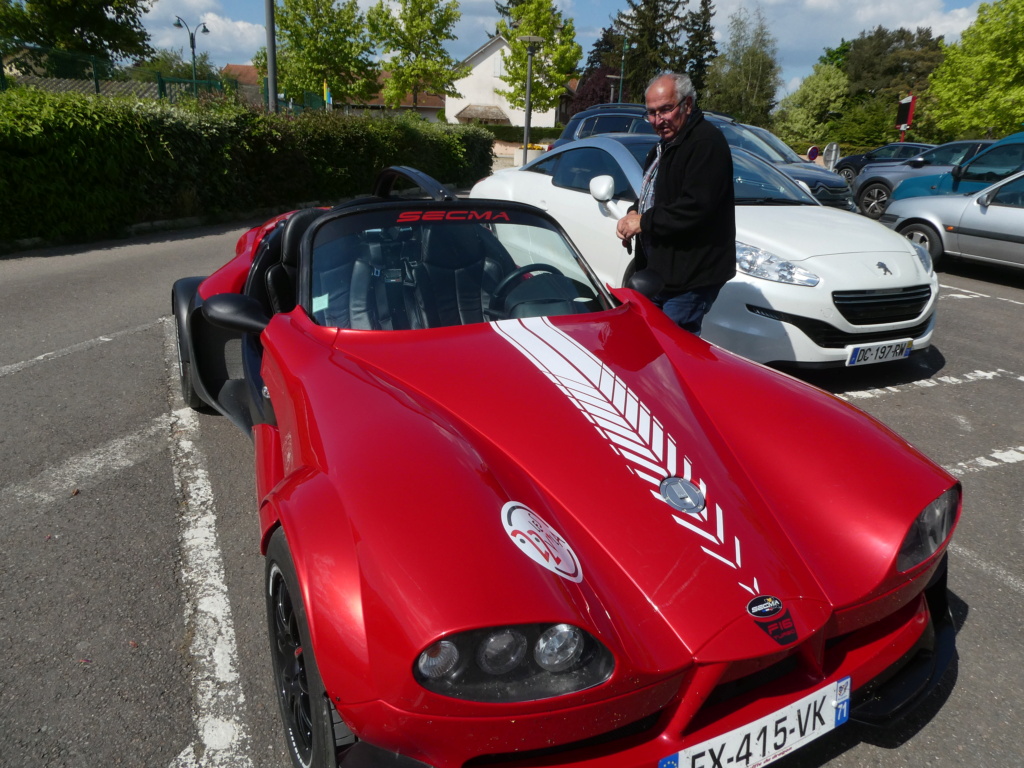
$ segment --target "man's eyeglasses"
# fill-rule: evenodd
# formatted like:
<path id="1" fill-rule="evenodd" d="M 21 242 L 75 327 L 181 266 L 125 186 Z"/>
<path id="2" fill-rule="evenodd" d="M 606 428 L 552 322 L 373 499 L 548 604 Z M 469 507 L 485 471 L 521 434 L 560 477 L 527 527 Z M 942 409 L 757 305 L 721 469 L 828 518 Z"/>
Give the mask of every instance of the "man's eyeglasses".
<path id="1" fill-rule="evenodd" d="M 681 101 L 671 105 L 664 105 L 658 108 L 645 110 L 645 113 L 648 120 L 662 117 L 666 117 L 678 108 L 684 101 Z"/>

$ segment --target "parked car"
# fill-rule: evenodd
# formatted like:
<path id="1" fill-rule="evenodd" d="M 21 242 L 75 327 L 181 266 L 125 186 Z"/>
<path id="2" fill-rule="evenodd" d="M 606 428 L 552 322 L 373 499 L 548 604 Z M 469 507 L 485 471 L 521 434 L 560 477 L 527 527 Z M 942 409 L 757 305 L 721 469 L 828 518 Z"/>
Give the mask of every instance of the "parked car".
<path id="1" fill-rule="evenodd" d="M 934 262 L 938 262 L 944 254 L 974 260 L 1024 268 L 1024 173 L 1020 172 L 979 192 L 963 195 L 951 195 L 909 198 L 892 202 L 880 221 L 928 250 Z"/>
<path id="2" fill-rule="evenodd" d="M 581 111 L 571 116 L 558 139 L 549 145 L 550 149 L 584 138 L 609 133 L 654 133 L 646 116 L 646 105 L 637 103 L 609 103 L 597 105 Z"/>
<path id="3" fill-rule="evenodd" d="M 922 152 L 936 145 L 914 142 L 895 142 L 877 148 L 866 153 L 853 155 L 839 158 L 833 170 L 844 177 L 851 186 L 860 170 L 869 163 L 894 163 L 914 157 Z"/>
<path id="4" fill-rule="evenodd" d="M 739 123 L 727 115 L 712 111 L 704 111 L 705 117 L 723 132 L 730 146 L 744 149 L 773 164 L 796 180 L 805 183 L 815 197 L 823 204 L 855 212 L 856 208 L 849 185 L 828 170 L 802 159 L 769 132 Z M 554 148 L 583 138 L 612 133 L 634 133 L 654 135 L 654 131 L 646 117 L 646 105 L 622 103 L 599 105 L 585 110 L 572 117 L 558 140 L 548 148 Z"/>
<path id="5" fill-rule="evenodd" d="M 971 140 L 949 142 L 925 151 L 909 159 L 894 164 L 886 163 L 872 163 L 864 166 L 858 174 L 852 186 L 854 195 L 860 212 L 873 219 L 878 219 L 884 211 L 893 189 L 907 178 L 939 174 L 949 171 L 954 165 L 961 164 L 992 144 L 994 140 Z"/>
<path id="6" fill-rule="evenodd" d="M 1024 169 L 1024 131 L 1002 138 L 963 164 L 955 166 L 946 173 L 935 175 L 922 176 L 905 180 L 892 191 L 891 200 L 925 196 L 938 196 L 950 194 L 967 194 L 980 191 L 992 184 Z"/>
<path id="7" fill-rule="evenodd" d="M 938 284 L 927 253 L 894 235 L 876 222 L 821 205 L 788 176 L 748 152 L 733 148 L 738 275 L 725 286 L 703 324 L 706 339 L 758 362 L 799 364 L 804 366 L 851 365 L 898 360 L 931 344 Z M 599 276 L 611 286 L 622 286 L 634 269 L 633 259 L 615 236 L 615 224 L 637 198 L 642 179 L 643 160 L 659 138 L 635 134 L 612 134 L 567 144 L 522 167 L 499 171 L 472 187 L 470 197 L 530 202 L 549 211 L 563 226 Z"/>
<path id="8" fill-rule="evenodd" d="M 435 181 L 408 169 L 391 169 L 368 196 L 338 206 L 280 216 L 244 234 L 227 264 L 212 275 L 176 281 L 171 296 L 184 397 L 222 413 L 254 439 L 256 496 L 273 682 L 293 766 L 448 767 L 495 764 L 642 767 L 697 763 L 707 753 L 729 766 L 769 762 L 854 720 L 884 725 L 930 696 L 956 650 L 947 592 L 947 549 L 961 509 L 961 484 L 887 428 L 856 408 L 801 382 L 729 354 L 678 328 L 636 290 L 603 288 L 554 219 L 535 207 L 503 201 L 455 199 Z M 390 198 L 397 179 L 414 179 L 433 199 Z"/>

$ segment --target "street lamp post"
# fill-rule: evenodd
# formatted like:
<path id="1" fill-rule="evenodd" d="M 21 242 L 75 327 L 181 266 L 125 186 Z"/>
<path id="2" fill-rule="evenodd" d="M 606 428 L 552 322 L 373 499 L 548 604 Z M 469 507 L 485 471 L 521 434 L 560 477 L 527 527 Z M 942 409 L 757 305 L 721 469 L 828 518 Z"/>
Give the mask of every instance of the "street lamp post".
<path id="1" fill-rule="evenodd" d="M 619 96 L 618 100 L 620 104 L 623 99 L 624 66 L 627 47 L 627 41 L 625 37 L 623 39 L 623 47 L 621 61 L 619 83 Z M 629 45 L 630 50 L 636 48 L 636 42 Z"/>
<path id="2" fill-rule="evenodd" d="M 534 55 L 537 51 L 537 46 L 544 41 L 544 38 L 537 36 L 519 36 L 517 40 L 527 43 L 527 78 L 526 82 L 525 107 L 524 138 L 523 156 L 522 163 L 526 165 L 528 154 L 530 133 L 531 111 L 532 60 Z"/>
<path id="3" fill-rule="evenodd" d="M 619 96 L 619 102 L 621 102 L 621 77 L 613 75 L 607 75 L 606 79 L 613 81 L 610 85 L 610 102 L 615 102 L 615 83 L 614 81 L 618 80 L 620 81 Z"/>
<path id="4" fill-rule="evenodd" d="M 185 28 L 189 35 L 189 41 L 191 52 L 193 91 L 194 97 L 198 96 L 197 76 L 196 65 L 196 44 L 195 37 L 196 33 L 210 34 L 205 22 L 199 22 L 194 30 L 188 26 L 180 16 L 176 16 L 176 20 L 173 25 L 176 28 Z"/>

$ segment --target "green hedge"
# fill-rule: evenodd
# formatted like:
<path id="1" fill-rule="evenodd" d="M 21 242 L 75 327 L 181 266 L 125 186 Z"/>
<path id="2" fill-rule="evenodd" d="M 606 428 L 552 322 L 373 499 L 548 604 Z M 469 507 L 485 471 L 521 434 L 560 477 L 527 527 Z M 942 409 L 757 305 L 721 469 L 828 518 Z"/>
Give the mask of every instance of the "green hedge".
<path id="1" fill-rule="evenodd" d="M 338 113 L 308 112 L 298 117 L 265 114 L 224 99 L 175 106 L 160 102 L 12 89 L 0 94 L 0 243 L 36 237 L 51 241 L 82 241 L 121 234 L 131 224 L 189 216 L 224 218 L 262 208 L 286 206 L 309 201 L 329 202 L 367 192 L 375 173 L 389 165 L 413 166 L 448 184 L 467 185 L 490 172 L 494 136 L 482 127 L 432 124 L 414 116 L 389 119 L 343 116 Z"/>
<path id="2" fill-rule="evenodd" d="M 486 125 L 487 130 L 494 134 L 495 138 L 502 141 L 522 143 L 524 132 L 524 126 L 500 125 Z M 530 126 L 530 143 L 549 143 L 560 136 L 564 126 L 546 127 Z"/>

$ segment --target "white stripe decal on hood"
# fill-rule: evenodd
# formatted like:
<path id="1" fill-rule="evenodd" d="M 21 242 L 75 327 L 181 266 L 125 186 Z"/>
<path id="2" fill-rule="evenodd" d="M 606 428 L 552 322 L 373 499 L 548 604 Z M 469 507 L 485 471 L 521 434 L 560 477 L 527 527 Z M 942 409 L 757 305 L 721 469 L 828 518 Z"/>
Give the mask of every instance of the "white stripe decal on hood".
<path id="1" fill-rule="evenodd" d="M 626 383 L 580 343 L 558 329 L 546 317 L 493 322 L 492 327 L 519 351 L 557 386 L 604 438 L 615 453 L 625 460 L 631 473 L 653 486 L 652 496 L 665 503 L 659 489 L 664 478 L 678 476 L 696 484 L 707 498 L 707 489 L 703 481 L 694 479 L 690 460 L 684 456 L 682 460 L 682 474 L 678 474 L 677 444 L 643 402 L 629 388 Z M 702 511 L 688 519 L 672 515 L 677 523 L 704 538 L 712 547 L 700 546 L 704 552 L 737 571 L 742 569 L 741 546 L 738 536 L 729 541 L 725 533 L 725 516 L 718 504 L 712 521 L 707 504 Z M 756 596 L 760 590 L 756 576 L 750 584 L 737 583 L 748 592 Z"/>

